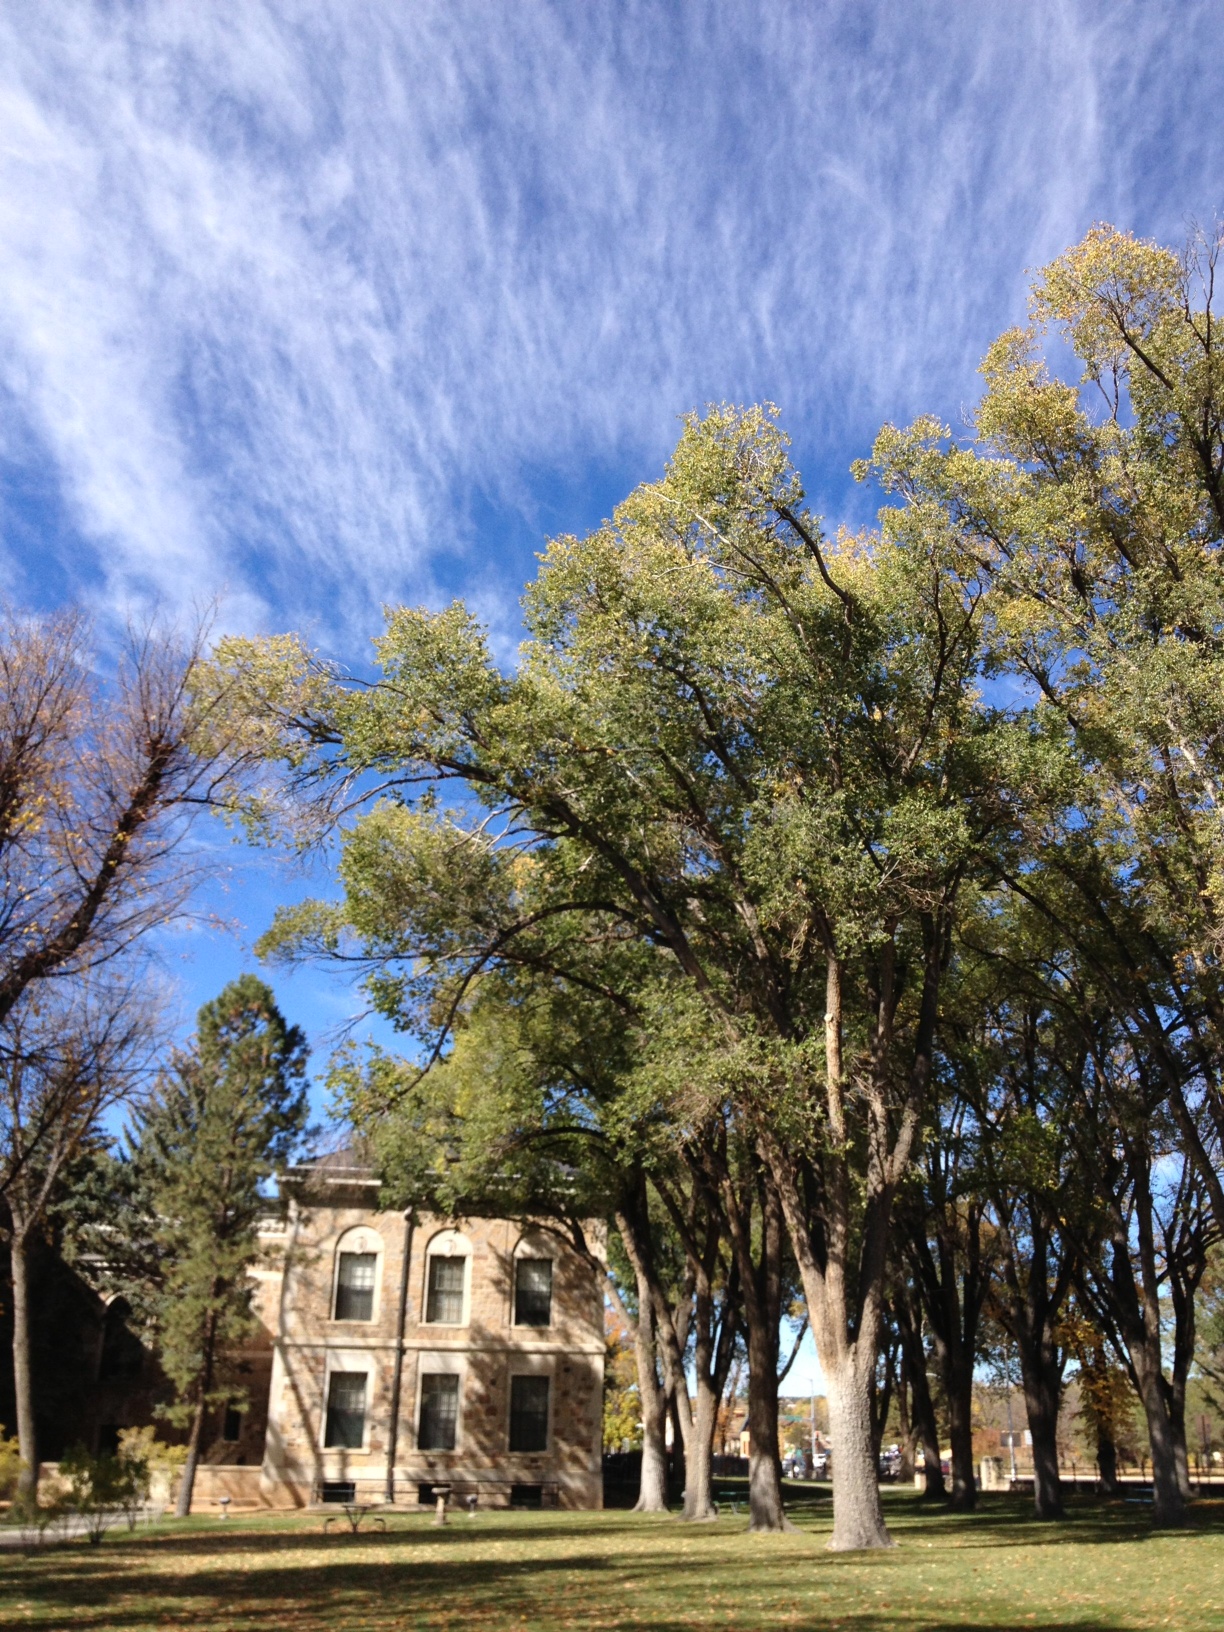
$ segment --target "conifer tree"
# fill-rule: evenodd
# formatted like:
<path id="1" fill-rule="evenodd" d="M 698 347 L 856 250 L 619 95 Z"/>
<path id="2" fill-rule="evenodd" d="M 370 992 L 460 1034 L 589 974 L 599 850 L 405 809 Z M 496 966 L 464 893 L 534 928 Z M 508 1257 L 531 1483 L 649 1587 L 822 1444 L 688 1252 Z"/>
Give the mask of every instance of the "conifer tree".
<path id="1" fill-rule="evenodd" d="M 300 1028 L 286 1024 L 270 989 L 253 975 L 243 975 L 199 1011 L 197 1034 L 189 1048 L 177 1054 L 138 1123 L 136 1165 L 166 1269 L 156 1305 L 162 1364 L 177 1393 L 169 1417 L 191 1430 L 177 1511 L 187 1515 L 208 1411 L 240 1394 L 227 1370 L 227 1355 L 240 1345 L 252 1326 L 250 1268 L 256 1257 L 258 1219 L 268 1205 L 263 1188 L 273 1173 L 291 1157 L 304 1132 L 307 1113 L 305 1074 L 307 1046 Z"/>

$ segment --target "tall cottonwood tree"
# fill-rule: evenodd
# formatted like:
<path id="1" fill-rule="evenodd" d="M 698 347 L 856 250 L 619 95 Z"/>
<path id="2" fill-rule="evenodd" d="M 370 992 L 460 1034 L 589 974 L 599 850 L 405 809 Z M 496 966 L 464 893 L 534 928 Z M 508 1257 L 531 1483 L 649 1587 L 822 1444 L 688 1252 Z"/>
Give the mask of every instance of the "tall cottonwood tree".
<path id="1" fill-rule="evenodd" d="M 1140 1032 L 1180 1135 L 1224 1229 L 1220 1149 L 1224 1136 L 1224 827 L 1220 822 L 1224 750 L 1218 716 L 1224 669 L 1224 365 L 1216 305 L 1221 236 L 1196 235 L 1182 254 L 1102 224 L 1041 272 L 1033 287 L 1031 322 L 1000 337 L 982 365 L 987 386 L 967 441 L 957 446 L 931 418 L 880 434 L 871 469 L 916 519 L 939 513 L 979 562 L 997 610 L 991 638 L 998 662 L 1024 682 L 1043 732 L 1073 756 L 1081 778 L 1068 797 L 1085 865 L 1061 868 L 1060 901 L 1045 903 L 1060 936 L 1083 952 L 1107 935 L 1112 956 L 1098 967 L 1114 1009 Z M 1084 371 L 1074 383 L 1052 375 L 1042 354 L 1047 329 L 1054 328 Z M 1029 882 L 1017 871 L 1010 887 L 1031 896 Z M 1186 1053 L 1200 1065 L 1188 1078 L 1180 1063 Z M 1030 852 L 1053 835 L 1033 833 Z"/>
<path id="2" fill-rule="evenodd" d="M 1075 1127 L 1086 1186 L 1094 1196 L 1099 1247 L 1081 1252 L 1079 1293 L 1099 1329 L 1108 1334 L 1143 1406 L 1151 1455 L 1154 1521 L 1167 1526 L 1182 1524 L 1191 1492 L 1185 1421 L 1186 1386 L 1195 1348 L 1195 1297 L 1214 1235 L 1205 1212 L 1202 1182 L 1191 1160 L 1177 1148 L 1176 1125 L 1159 1103 L 1158 1080 L 1115 1035 L 1097 1054 Z"/>
<path id="3" fill-rule="evenodd" d="M 940 524 L 904 523 L 883 536 L 824 538 L 769 412 L 720 410 L 689 422 L 663 481 L 639 489 L 597 533 L 554 541 L 524 602 L 529 636 L 515 675 L 502 675 L 466 610 L 393 612 L 379 646 L 380 681 L 349 688 L 292 640 L 222 647 L 219 682 L 245 700 L 254 737 L 290 764 L 300 788 L 354 789 L 353 779 L 377 779 L 384 796 L 351 826 L 340 867 L 347 899 L 281 915 L 274 944 L 337 951 L 386 922 L 386 887 L 396 885 L 397 946 L 415 961 L 398 985 L 423 1034 L 438 1044 L 471 981 L 561 916 L 631 938 L 651 959 L 646 978 L 668 1008 L 702 1012 L 700 1080 L 724 1098 L 774 1185 L 801 1276 L 828 1388 L 835 1441 L 835 1548 L 887 1545 L 872 1453 L 870 1411 L 892 1201 L 912 1151 L 930 1077 L 939 995 L 958 895 L 1007 811 L 989 792 L 1016 741 L 976 699 L 982 602 L 975 568 Z M 472 802 L 443 813 L 431 790 L 458 781 Z M 362 874 L 380 851 L 376 893 Z"/>

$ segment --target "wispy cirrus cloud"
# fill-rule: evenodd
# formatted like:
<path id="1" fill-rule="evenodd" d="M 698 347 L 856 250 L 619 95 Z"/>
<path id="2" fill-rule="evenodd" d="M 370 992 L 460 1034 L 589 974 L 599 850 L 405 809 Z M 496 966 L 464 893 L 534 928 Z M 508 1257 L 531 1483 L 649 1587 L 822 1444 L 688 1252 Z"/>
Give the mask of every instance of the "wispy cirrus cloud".
<path id="1" fill-rule="evenodd" d="M 9 582 L 33 594 L 87 589 L 112 606 L 228 593 L 226 619 L 253 627 L 311 623 L 335 645 L 372 626 L 379 600 L 466 590 L 511 628 L 510 592 L 528 568 L 532 529 L 592 521 L 604 496 L 658 468 L 682 410 L 713 398 L 778 400 L 814 486 L 839 502 L 846 463 L 884 417 L 959 410 L 986 342 L 1022 310 L 1024 275 L 1101 217 L 1172 238 L 1220 204 L 1224 70 L 1215 5 L 1032 4 L 690 4 L 298 3 L 13 5 L 0 17 L 0 374 L 9 425 L 0 449 L 11 477 Z M 34 493 L 62 519 L 39 540 Z"/>

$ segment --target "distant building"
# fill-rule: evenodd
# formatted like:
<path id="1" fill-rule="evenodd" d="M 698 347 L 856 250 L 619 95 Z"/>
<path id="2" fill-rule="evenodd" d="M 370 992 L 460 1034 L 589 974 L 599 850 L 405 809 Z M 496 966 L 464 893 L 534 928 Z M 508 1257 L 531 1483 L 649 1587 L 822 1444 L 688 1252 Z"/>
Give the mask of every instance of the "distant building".
<path id="1" fill-rule="evenodd" d="M 482 1506 L 531 1505 L 594 1509 L 602 1505 L 603 1292 L 591 1261 L 551 1232 L 499 1220 L 449 1220 L 379 1211 L 376 1176 L 344 1152 L 286 1174 L 284 1216 L 266 1221 L 256 1297 L 259 1337 L 240 1358 L 249 1409 L 221 1412 L 198 1478 L 195 1507 L 207 1507 L 223 1494 L 260 1505 L 299 1506 L 322 1500 L 429 1502 L 435 1485 L 449 1484 L 457 1502 L 475 1494 Z"/>
<path id="2" fill-rule="evenodd" d="M 245 1350 L 227 1357 L 243 1396 L 209 1414 L 192 1509 L 216 1512 L 222 1495 L 238 1506 L 294 1507 L 326 1500 L 430 1502 L 435 1484 L 450 1484 L 456 1502 L 475 1494 L 481 1506 L 602 1507 L 603 1229 L 590 1226 L 585 1255 L 554 1233 L 500 1219 L 451 1220 L 378 1210 L 379 1182 L 372 1171 L 343 1151 L 285 1174 L 280 1207 L 261 1227 L 253 1304 L 257 1325 Z M 129 1327 L 127 1304 L 101 1297 L 49 1247 L 35 1262 L 35 1382 L 40 1459 L 53 1464 L 72 1444 L 113 1451 L 121 1429 L 155 1422 L 160 1437 L 179 1438 L 157 1414 L 173 1395 L 156 1359 Z M 0 1423 L 12 1432 L 11 1329 L 0 1307 Z"/>

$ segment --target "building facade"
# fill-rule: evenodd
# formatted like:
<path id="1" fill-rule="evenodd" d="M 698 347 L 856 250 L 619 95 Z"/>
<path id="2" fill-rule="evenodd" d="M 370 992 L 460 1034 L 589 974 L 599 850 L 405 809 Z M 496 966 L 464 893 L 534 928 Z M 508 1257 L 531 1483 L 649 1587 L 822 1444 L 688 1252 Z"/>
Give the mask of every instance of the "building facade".
<path id="1" fill-rule="evenodd" d="M 323 1500 L 422 1502 L 445 1484 L 459 1503 L 474 1495 L 482 1507 L 514 1505 L 595 1508 L 602 1505 L 603 1295 L 597 1265 L 551 1231 L 494 1219 L 448 1220 L 378 1210 L 378 1179 L 343 1153 L 287 1174 L 283 1215 L 265 1226 L 256 1300 L 261 1332 L 240 1362 L 248 1408 L 227 1412 L 205 1460 L 198 1502 L 205 1507 L 221 1493 L 274 1506 L 300 1506 Z M 590 1240 L 591 1253 L 602 1253 L 602 1239 Z"/>

